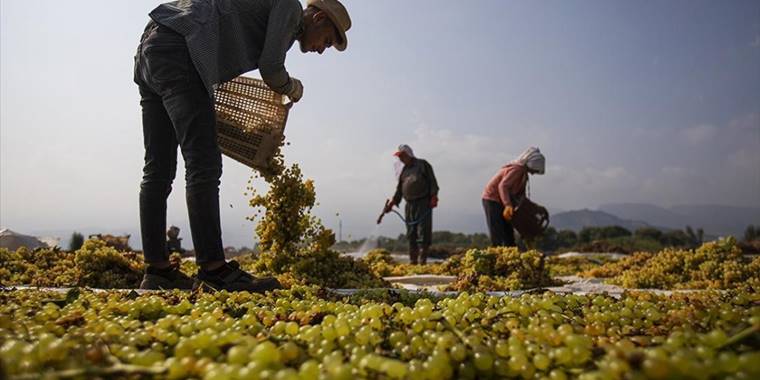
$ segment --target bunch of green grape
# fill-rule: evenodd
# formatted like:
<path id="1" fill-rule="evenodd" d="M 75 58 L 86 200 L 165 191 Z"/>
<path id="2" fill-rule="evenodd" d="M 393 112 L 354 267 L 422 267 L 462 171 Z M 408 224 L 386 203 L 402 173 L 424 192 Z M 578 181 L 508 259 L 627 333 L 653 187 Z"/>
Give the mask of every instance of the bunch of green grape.
<path id="1" fill-rule="evenodd" d="M 416 265 L 408 263 L 397 263 L 386 249 L 373 249 L 360 259 L 369 266 L 371 271 L 380 277 L 395 276 L 404 276 L 422 274 L 453 275 L 458 274 L 460 267 L 461 255 L 454 255 L 439 263 L 431 263 L 423 265 Z"/>
<path id="2" fill-rule="evenodd" d="M 484 249 L 472 249 L 466 252 L 461 261 L 461 269 L 455 282 L 449 286 L 449 290 L 473 290 L 486 291 L 491 290 L 496 291 L 526 289 L 553 285 L 557 282 L 552 280 L 548 270 L 544 264 L 544 255 L 534 250 L 522 253 L 515 247 L 491 247 Z"/>
<path id="3" fill-rule="evenodd" d="M 310 284 L 333 288 L 368 288 L 389 287 L 389 284 L 373 273 L 365 263 L 347 256 L 342 256 L 338 252 L 330 250 L 318 250 L 303 256 L 291 265 L 290 271 L 293 276 L 301 280 L 301 284 Z"/>
<path id="4" fill-rule="evenodd" d="M 30 285 L 46 287 L 56 287 L 85 286 L 99 288 L 135 288 L 139 286 L 144 267 L 142 257 L 132 252 L 122 253 L 107 245 L 102 240 L 91 239 L 86 241 L 80 249 L 74 252 L 63 251 L 58 249 L 44 248 L 32 250 L 23 247 L 14 252 L 0 248 L 0 282 L 4 285 Z"/>
<path id="5" fill-rule="evenodd" d="M 641 266 L 652 258 L 654 254 L 647 252 L 638 252 L 631 255 L 625 256 L 619 260 L 610 262 L 598 267 L 588 269 L 580 273 L 580 275 L 585 277 L 608 278 L 618 276 L 629 269 L 641 267 Z"/>
<path id="6" fill-rule="evenodd" d="M 62 251 L 56 249 L 42 248 L 32 250 L 22 247 L 15 251 L 10 251 L 6 249 L 0 249 L 0 284 L 10 285 L 26 284 L 40 286 L 63 286 L 76 284 L 76 274 L 73 253 Z"/>
<path id="7" fill-rule="evenodd" d="M 587 271 L 587 275 L 611 277 L 609 281 L 627 288 L 649 288 L 672 289 L 686 288 L 697 289 L 725 289 L 748 286 L 756 288 L 760 283 L 757 269 L 760 268 L 760 260 L 744 258 L 740 249 L 732 237 L 706 243 L 694 250 L 666 249 L 655 254 L 636 254 L 617 263 L 612 263 Z"/>
<path id="8" fill-rule="evenodd" d="M 376 287 L 388 285 L 363 263 L 341 255 L 330 249 L 336 241 L 332 231 L 324 227 L 319 219 L 310 214 L 317 200 L 313 181 L 309 179 L 304 180 L 302 173 L 298 165 L 285 166 L 282 155 L 278 153 L 274 157 L 269 171 L 261 174 L 270 187 L 265 194 L 257 193 L 254 188 L 248 187 L 252 194 L 250 205 L 258 210 L 258 218 L 256 230 L 262 254 L 244 266 L 255 273 L 276 275 L 285 285 L 306 284 L 343 288 Z"/>
<path id="9" fill-rule="evenodd" d="M 99 288 L 137 288 L 142 278 L 144 267 L 142 257 L 131 252 L 122 253 L 100 240 L 92 239 L 86 241 L 76 253 L 74 261 L 80 274 L 78 285 Z"/>
<path id="10" fill-rule="evenodd" d="M 380 248 L 369 250 L 361 259 L 361 261 L 366 264 L 375 275 L 379 277 L 383 277 L 399 275 L 396 270 L 399 264 L 395 261 L 388 250 Z"/>
<path id="11" fill-rule="evenodd" d="M 591 257 L 587 256 L 579 256 L 565 257 L 551 256 L 546 259 L 546 264 L 549 270 L 551 276 L 565 276 L 574 275 L 597 268 L 606 263 L 613 262 L 607 256 L 595 255 Z"/>
<path id="12" fill-rule="evenodd" d="M 310 211 L 316 203 L 316 196 L 313 181 L 303 179 L 301 171 L 298 165 L 293 165 L 277 175 L 265 177 L 270 188 L 266 194 L 258 194 L 252 188 L 253 196 L 250 201 L 250 206 L 259 209 L 259 213 L 264 212 L 257 224 L 256 230 L 262 250 L 279 254 L 292 254 L 310 237 L 305 235 L 311 231 L 316 220 L 310 216 Z"/>
<path id="13" fill-rule="evenodd" d="M 4 378 L 49 377 L 95 378 L 99 377 L 175 379 L 472 379 L 476 378 L 581 379 L 750 379 L 760 377 L 760 299 L 756 293 L 739 291 L 680 294 L 668 296 L 640 292 L 625 294 L 619 299 L 603 295 L 560 295 L 551 293 L 506 297 L 464 293 L 449 297 L 409 297 L 387 302 L 359 295 L 344 298 L 317 288 L 295 286 L 291 289 L 265 294 L 216 292 L 212 294 L 171 292 L 136 294 L 124 292 L 82 292 L 66 295 L 30 290 L 0 292 L 0 360 Z"/>

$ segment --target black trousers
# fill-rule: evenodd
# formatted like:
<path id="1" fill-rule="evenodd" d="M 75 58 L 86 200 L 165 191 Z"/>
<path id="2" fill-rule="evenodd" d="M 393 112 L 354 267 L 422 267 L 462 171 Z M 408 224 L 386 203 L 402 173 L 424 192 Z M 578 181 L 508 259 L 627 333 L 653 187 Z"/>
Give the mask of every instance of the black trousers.
<path id="1" fill-rule="evenodd" d="M 185 161 L 186 198 L 192 237 L 198 263 L 224 260 L 219 213 L 219 187 L 222 170 L 221 152 L 217 142 L 214 104 L 203 84 L 192 62 L 183 36 L 151 22 L 142 37 L 135 59 L 135 81 L 139 87 L 145 152 L 143 173 L 139 198 L 141 234 L 145 259 L 148 264 L 168 260 L 166 237 L 166 215 L 167 201 L 176 172 L 178 146 Z"/>
<path id="2" fill-rule="evenodd" d="M 515 246 L 514 230 L 511 223 L 506 221 L 503 217 L 504 206 L 495 201 L 483 199 L 482 201 L 492 246 Z"/>
<path id="3" fill-rule="evenodd" d="M 427 248 L 431 245 L 432 235 L 432 210 L 430 207 L 430 197 L 426 197 L 419 199 L 405 202 L 405 217 L 407 224 L 407 238 L 409 242 L 410 251 L 415 251 L 419 249 L 419 239 L 421 239 L 422 248 Z"/>

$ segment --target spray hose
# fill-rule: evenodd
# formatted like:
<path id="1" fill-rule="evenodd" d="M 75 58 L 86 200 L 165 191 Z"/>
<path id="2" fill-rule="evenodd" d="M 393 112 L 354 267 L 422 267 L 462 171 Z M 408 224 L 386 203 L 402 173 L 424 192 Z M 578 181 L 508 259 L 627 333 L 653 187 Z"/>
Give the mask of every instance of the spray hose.
<path id="1" fill-rule="evenodd" d="M 432 213 L 432 208 L 429 208 L 419 219 L 412 221 L 407 221 L 401 213 L 394 209 L 389 210 L 396 214 L 406 226 L 414 226 L 420 223 Z M 384 210 L 380 215 L 377 220 L 377 224 L 380 224 L 385 214 Z M 386 200 L 386 207 L 387 207 L 391 200 Z"/>
<path id="2" fill-rule="evenodd" d="M 423 216 L 416 220 L 412 221 L 408 221 L 403 217 L 401 213 L 394 209 L 390 211 L 394 213 L 408 226 L 414 226 L 422 222 L 426 217 L 432 213 L 432 209 L 430 209 L 426 212 L 423 215 Z"/>

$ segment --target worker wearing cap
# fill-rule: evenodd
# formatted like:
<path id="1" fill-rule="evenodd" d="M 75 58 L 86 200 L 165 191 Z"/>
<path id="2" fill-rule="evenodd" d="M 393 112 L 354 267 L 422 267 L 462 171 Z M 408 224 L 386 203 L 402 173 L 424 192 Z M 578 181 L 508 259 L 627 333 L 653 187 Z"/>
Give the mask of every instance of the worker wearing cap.
<path id="1" fill-rule="evenodd" d="M 222 170 L 221 152 L 217 142 L 214 102 L 214 88 L 246 72 L 258 69 L 262 78 L 273 91 L 286 95 L 296 103 L 303 95 L 303 84 L 289 74 L 285 67 L 286 53 L 297 40 L 303 53 L 314 52 L 321 54 L 331 46 L 342 52 L 347 46 L 346 32 L 352 25 L 347 11 L 338 0 L 307 0 L 305 10 L 298 0 L 182 0 L 160 5 L 152 11 L 135 56 L 134 80 L 138 84 L 141 97 L 145 158 L 140 194 L 140 219 L 146 271 L 141 287 L 149 289 L 203 287 L 216 289 L 262 291 L 280 286 L 274 279 L 256 280 L 235 262 L 226 263 L 221 238 L 218 189 Z M 186 193 L 191 233 L 200 270 L 194 282 L 169 264 L 165 238 L 167 200 L 176 171 L 178 145 L 185 161 Z"/>
<path id="2" fill-rule="evenodd" d="M 515 240 L 513 227 L 511 223 L 514 212 L 525 197 L 529 174 L 545 174 L 545 158 L 538 148 L 532 147 L 522 153 L 517 159 L 502 167 L 487 184 L 482 195 L 482 200 L 491 241 L 493 246 L 515 246 Z"/>
<path id="3" fill-rule="evenodd" d="M 409 243 L 409 256 L 412 264 L 420 263 L 425 265 L 432 239 L 432 209 L 437 207 L 439 189 L 432 167 L 426 160 L 415 157 L 412 148 L 402 143 L 394 154 L 404 165 L 398 179 L 396 191 L 390 201 L 386 203 L 384 213 L 390 212 L 393 207 L 400 204 L 401 199 L 405 199 L 405 218 L 407 225 L 407 236 Z M 422 241 L 421 248 L 417 240 L 421 234 Z"/>

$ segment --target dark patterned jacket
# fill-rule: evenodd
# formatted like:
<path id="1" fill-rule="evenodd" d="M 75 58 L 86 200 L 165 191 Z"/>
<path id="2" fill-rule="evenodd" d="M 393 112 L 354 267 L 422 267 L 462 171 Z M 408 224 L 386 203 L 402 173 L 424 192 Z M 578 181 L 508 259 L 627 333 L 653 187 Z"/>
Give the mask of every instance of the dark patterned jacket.
<path id="1" fill-rule="evenodd" d="M 403 196 L 404 201 L 410 201 L 437 196 L 439 189 L 437 181 L 432 167 L 425 159 L 413 158 L 413 160 L 409 165 L 405 165 L 399 177 L 396 191 L 392 199 L 393 204 L 398 205 Z"/>
<path id="2" fill-rule="evenodd" d="M 160 5 L 151 12 L 150 16 L 154 21 L 171 29 L 184 36 L 194 65 L 211 96 L 216 85 L 226 82 L 246 72 L 258 69 L 264 81 L 277 93 L 287 93 L 291 86 L 290 77 L 284 66 L 286 54 L 302 30 L 303 9 L 299 0 L 180 0 Z"/>

